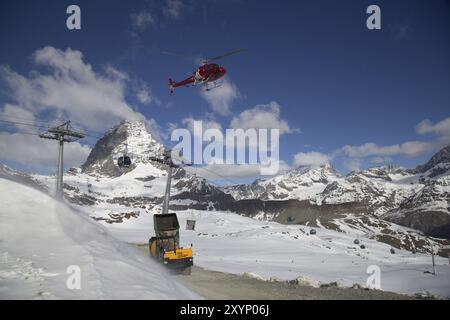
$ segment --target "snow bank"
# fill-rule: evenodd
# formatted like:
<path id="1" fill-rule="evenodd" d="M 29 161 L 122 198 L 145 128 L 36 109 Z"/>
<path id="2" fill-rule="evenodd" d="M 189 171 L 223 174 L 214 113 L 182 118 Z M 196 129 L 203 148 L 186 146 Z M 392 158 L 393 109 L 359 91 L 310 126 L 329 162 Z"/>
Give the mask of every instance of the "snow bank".
<path id="1" fill-rule="evenodd" d="M 449 260 L 441 257 L 436 257 L 437 276 L 432 276 L 431 256 L 397 249 L 395 254 L 390 253 L 391 246 L 368 238 L 361 234 L 338 232 L 316 227 L 317 235 L 307 235 L 309 228 L 301 225 L 285 225 L 274 222 L 258 221 L 232 213 L 222 212 L 189 210 L 177 212 L 180 224 L 180 238 L 183 245 L 193 244 L 195 265 L 211 270 L 257 277 L 265 280 L 276 279 L 282 281 L 298 279 L 301 283 L 315 286 L 335 282 L 344 287 L 352 287 L 355 283 L 365 287 L 369 277 L 368 266 L 378 266 L 380 270 L 380 281 L 382 290 L 411 294 L 426 292 L 450 298 L 450 269 Z M 148 214 L 119 224 L 105 225 L 114 236 L 127 242 L 144 243 L 148 237 L 148 231 L 153 229 L 152 215 Z M 196 231 L 186 231 L 185 226 L 187 219 L 196 219 Z M 362 249 L 353 243 L 357 237 L 366 248 Z M 92 210 L 86 206 L 87 211 Z"/>
<path id="2" fill-rule="evenodd" d="M 84 214 L 77 212 L 43 193 L 11 181 L 0 179 L 0 195 L 1 199 L 0 216 L 0 299 L 190 299 L 199 297 L 175 281 L 162 266 L 148 258 L 139 251 L 111 237 L 103 227 L 89 220 Z M 78 266 L 80 270 L 81 289 L 68 289 L 66 282 L 73 274 L 67 274 L 69 266 Z"/>

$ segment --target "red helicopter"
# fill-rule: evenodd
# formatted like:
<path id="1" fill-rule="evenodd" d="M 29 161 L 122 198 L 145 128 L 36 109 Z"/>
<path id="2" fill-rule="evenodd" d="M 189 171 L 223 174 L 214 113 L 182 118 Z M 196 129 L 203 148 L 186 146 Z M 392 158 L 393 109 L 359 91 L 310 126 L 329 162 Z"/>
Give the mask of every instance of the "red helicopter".
<path id="1" fill-rule="evenodd" d="M 174 81 L 171 79 L 169 79 L 169 89 L 172 94 L 175 88 L 181 87 L 194 86 L 200 84 L 204 85 L 206 91 L 210 91 L 221 86 L 222 83 L 217 81 L 220 79 L 226 74 L 226 69 L 222 66 L 215 63 L 210 63 L 210 62 L 218 60 L 228 56 L 233 55 L 239 53 L 244 50 L 240 49 L 215 57 L 208 59 L 203 60 L 201 65 L 191 76 L 184 80 L 179 82 Z M 168 52 L 164 52 L 169 54 L 174 55 L 174 54 Z"/>

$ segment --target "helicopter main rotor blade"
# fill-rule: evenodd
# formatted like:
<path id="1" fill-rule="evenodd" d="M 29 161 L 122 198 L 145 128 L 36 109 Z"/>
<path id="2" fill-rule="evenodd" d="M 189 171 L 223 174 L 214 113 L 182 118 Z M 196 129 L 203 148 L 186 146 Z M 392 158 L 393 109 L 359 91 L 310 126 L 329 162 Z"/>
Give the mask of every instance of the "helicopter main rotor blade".
<path id="1" fill-rule="evenodd" d="M 184 55 L 168 51 L 161 51 L 161 54 L 167 55 L 179 58 L 194 64 L 195 63 L 197 62 L 198 58 L 193 56 L 188 55 Z"/>
<path id="2" fill-rule="evenodd" d="M 160 53 L 162 54 L 174 56 L 179 57 L 183 57 L 184 59 L 184 56 L 173 52 L 165 51 L 161 51 Z"/>
<path id="3" fill-rule="evenodd" d="M 225 57 L 226 57 L 236 54 L 240 53 L 245 50 L 243 49 L 240 49 L 236 50 L 226 53 L 222 55 L 217 56 L 209 59 L 206 59 L 206 61 L 213 61 L 221 59 Z"/>

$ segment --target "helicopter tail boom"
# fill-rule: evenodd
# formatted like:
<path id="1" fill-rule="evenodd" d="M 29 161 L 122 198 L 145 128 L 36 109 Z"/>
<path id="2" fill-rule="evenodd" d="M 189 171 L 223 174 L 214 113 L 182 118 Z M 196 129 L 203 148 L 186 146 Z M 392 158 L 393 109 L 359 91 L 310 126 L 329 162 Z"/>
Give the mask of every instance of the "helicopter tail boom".
<path id="1" fill-rule="evenodd" d="M 173 93 L 175 88 L 187 86 L 194 85 L 196 84 L 196 81 L 195 76 L 192 76 L 180 82 L 176 82 L 171 79 L 169 79 L 169 89 L 171 93 Z"/>

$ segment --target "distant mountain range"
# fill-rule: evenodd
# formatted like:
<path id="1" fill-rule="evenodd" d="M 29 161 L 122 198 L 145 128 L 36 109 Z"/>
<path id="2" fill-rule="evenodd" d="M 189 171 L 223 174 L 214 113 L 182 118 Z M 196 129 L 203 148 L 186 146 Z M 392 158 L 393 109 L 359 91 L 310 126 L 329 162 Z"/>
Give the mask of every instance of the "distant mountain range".
<path id="1" fill-rule="evenodd" d="M 413 169 L 385 166 L 351 173 L 343 176 L 329 165 L 296 168 L 266 180 L 256 180 L 253 184 L 230 186 L 222 188 L 211 185 L 205 179 L 189 173 L 182 169 L 175 170 L 172 187 L 171 210 L 193 209 L 229 211 L 263 220 L 273 220 L 281 223 L 313 225 L 344 232 L 350 229 L 398 248 L 403 248 L 413 251 L 429 251 L 432 245 L 445 255 L 450 253 L 450 226 L 450 146 L 438 152 L 426 163 Z M 75 205 L 89 209 L 93 218 L 111 223 L 123 223 L 154 210 L 160 210 L 167 176 L 167 167 L 150 160 L 150 156 L 162 156 L 164 148 L 146 129 L 144 123 L 137 121 L 125 121 L 111 129 L 97 142 L 84 164 L 79 168 L 72 168 L 64 175 L 64 190 L 66 198 Z M 27 175 L 0 165 L 0 176 L 34 186 L 42 190 L 54 190 L 55 176 Z M 118 157 L 127 153 L 133 161 L 129 168 L 121 169 L 117 166 Z"/>
<path id="2" fill-rule="evenodd" d="M 380 218 L 422 231 L 433 236 L 450 239 L 450 145 L 437 152 L 428 162 L 413 169 L 405 169 L 400 167 L 388 166 L 378 167 L 356 172 L 352 172 L 346 176 L 341 175 L 329 165 L 317 167 L 301 167 L 287 172 L 267 180 L 258 180 L 250 185 L 238 185 L 223 188 L 225 192 L 233 196 L 236 200 L 251 199 L 274 200 L 307 200 L 310 204 L 319 205 L 341 205 L 360 204 L 351 210 L 361 212 L 374 217 Z"/>

